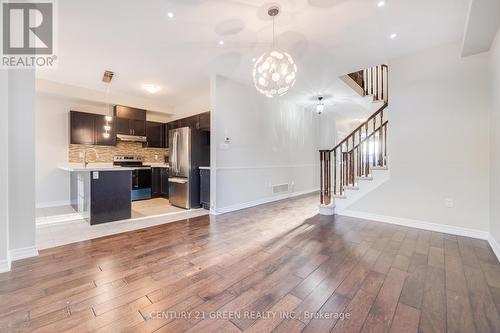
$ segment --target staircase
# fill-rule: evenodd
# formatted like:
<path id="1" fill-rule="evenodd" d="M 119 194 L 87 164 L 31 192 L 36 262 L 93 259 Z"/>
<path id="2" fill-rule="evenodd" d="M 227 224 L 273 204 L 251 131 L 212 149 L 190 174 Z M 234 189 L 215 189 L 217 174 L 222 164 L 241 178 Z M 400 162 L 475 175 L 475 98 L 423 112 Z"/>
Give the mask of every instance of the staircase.
<path id="1" fill-rule="evenodd" d="M 333 148 L 329 150 L 320 150 L 320 214 L 329 215 L 334 214 L 335 210 L 340 211 L 355 202 L 388 179 L 387 140 L 388 122 L 386 118 L 388 102 L 388 65 L 380 65 L 353 73 L 341 78 L 350 86 L 362 96 L 372 96 L 374 102 L 383 102 L 381 107 Z"/>

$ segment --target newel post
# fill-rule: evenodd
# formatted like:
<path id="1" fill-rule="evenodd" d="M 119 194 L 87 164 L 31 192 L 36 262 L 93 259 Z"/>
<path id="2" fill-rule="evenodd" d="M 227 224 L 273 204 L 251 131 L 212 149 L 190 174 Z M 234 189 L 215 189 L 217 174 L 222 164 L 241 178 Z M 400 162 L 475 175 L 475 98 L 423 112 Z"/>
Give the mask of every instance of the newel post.
<path id="1" fill-rule="evenodd" d="M 319 213 L 322 215 L 334 215 L 334 203 L 331 196 L 331 150 L 320 150 L 320 198 Z"/>

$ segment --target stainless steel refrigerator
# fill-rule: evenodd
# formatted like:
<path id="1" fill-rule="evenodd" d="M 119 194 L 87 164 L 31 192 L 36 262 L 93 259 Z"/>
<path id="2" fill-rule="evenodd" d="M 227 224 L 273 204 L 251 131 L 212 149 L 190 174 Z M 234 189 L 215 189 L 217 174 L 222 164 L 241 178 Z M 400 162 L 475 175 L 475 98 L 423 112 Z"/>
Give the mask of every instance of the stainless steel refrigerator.
<path id="1" fill-rule="evenodd" d="M 169 199 L 171 204 L 183 208 L 197 208 L 201 207 L 200 200 L 200 183 L 199 166 L 209 166 L 210 160 L 210 151 L 209 132 L 200 131 L 189 127 L 174 129 L 168 131 L 168 140 L 170 149 L 169 194 Z"/>

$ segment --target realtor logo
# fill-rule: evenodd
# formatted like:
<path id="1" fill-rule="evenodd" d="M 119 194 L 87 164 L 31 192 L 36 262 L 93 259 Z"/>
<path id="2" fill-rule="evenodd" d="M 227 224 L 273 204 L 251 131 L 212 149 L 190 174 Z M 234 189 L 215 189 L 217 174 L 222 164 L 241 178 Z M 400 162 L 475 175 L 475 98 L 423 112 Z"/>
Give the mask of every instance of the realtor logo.
<path id="1" fill-rule="evenodd" d="M 42 1 L 33 2 L 14 2 L 10 1 L 1 3 L 2 31 L 2 54 L 1 67 L 6 68 L 54 67 L 54 63 L 57 58 L 54 54 L 54 1 Z"/>

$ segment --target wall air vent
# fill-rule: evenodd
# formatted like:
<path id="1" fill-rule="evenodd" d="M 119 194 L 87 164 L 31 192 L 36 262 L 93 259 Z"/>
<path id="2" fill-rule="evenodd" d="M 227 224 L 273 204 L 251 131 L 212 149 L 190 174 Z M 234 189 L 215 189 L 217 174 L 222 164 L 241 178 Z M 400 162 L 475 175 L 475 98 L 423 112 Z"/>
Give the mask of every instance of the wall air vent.
<path id="1" fill-rule="evenodd" d="M 277 184 L 272 186 L 273 190 L 273 194 L 288 192 L 289 190 L 289 184 L 287 183 L 283 184 Z"/>
<path id="2" fill-rule="evenodd" d="M 114 72 L 110 71 L 105 71 L 103 76 L 102 81 L 106 83 L 110 83 L 114 75 Z"/>

